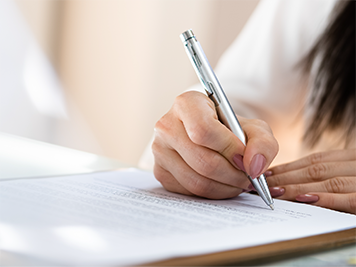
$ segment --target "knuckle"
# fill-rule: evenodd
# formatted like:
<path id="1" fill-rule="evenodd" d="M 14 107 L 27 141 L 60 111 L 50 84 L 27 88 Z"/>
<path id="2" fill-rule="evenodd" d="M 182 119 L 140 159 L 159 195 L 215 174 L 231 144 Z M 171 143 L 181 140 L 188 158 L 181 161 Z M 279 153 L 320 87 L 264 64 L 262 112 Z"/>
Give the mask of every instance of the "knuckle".
<path id="1" fill-rule="evenodd" d="M 318 181 L 326 174 L 327 170 L 327 168 L 325 164 L 321 163 L 317 163 L 312 165 L 307 168 L 307 175 L 310 180 L 314 182 Z"/>
<path id="2" fill-rule="evenodd" d="M 282 185 L 282 180 L 280 176 L 274 176 L 270 179 L 268 179 L 268 182 L 269 186 L 277 186 Z"/>
<path id="3" fill-rule="evenodd" d="M 194 125 L 192 128 L 188 130 L 188 135 L 191 141 L 194 143 L 198 145 L 204 146 L 208 145 L 211 138 L 210 131 L 210 125 L 204 121 L 200 121 L 199 124 Z"/>
<path id="4" fill-rule="evenodd" d="M 266 121 L 258 119 L 253 119 L 253 124 L 254 124 L 265 131 L 266 132 L 273 135 L 273 134 L 272 130 L 270 126 Z M 278 144 L 276 140 L 275 140 L 277 144 Z"/>
<path id="5" fill-rule="evenodd" d="M 161 153 L 162 148 L 158 141 L 156 140 L 154 140 L 151 146 L 152 154 L 153 152 L 154 157 L 159 157 L 159 156 Z"/>
<path id="6" fill-rule="evenodd" d="M 262 120 L 256 119 L 252 119 L 251 122 L 249 129 L 247 129 L 247 133 L 251 135 L 252 137 L 252 133 L 256 133 L 256 129 L 258 129 L 258 134 L 259 132 L 258 138 L 259 142 L 268 148 L 268 154 L 274 158 L 277 154 L 279 149 L 279 145 L 277 140 L 273 134 L 273 133 L 268 123 Z"/>
<path id="7" fill-rule="evenodd" d="M 197 177 L 190 179 L 189 187 L 189 191 L 195 195 L 203 197 L 208 197 L 211 193 L 213 189 L 212 188 L 212 182 L 208 179 L 204 179 L 196 178 Z"/>
<path id="8" fill-rule="evenodd" d="M 260 143 L 265 145 L 268 149 L 268 153 L 265 153 L 271 156 L 269 157 L 272 157 L 271 160 L 276 156 L 279 150 L 279 145 L 277 141 L 273 135 L 266 134 L 266 135 L 258 137 Z"/>
<path id="9" fill-rule="evenodd" d="M 180 112 L 186 110 L 189 106 L 192 101 L 191 102 L 193 92 L 186 92 L 177 96 L 174 101 L 173 106 L 173 110 Z"/>
<path id="10" fill-rule="evenodd" d="M 163 168 L 165 168 L 165 166 L 169 166 L 170 162 L 170 158 L 167 149 L 170 149 L 166 147 L 166 146 L 159 142 L 154 140 L 151 146 L 151 150 L 153 155 L 154 161 L 154 166 L 160 166 Z"/>
<path id="11" fill-rule="evenodd" d="M 227 142 L 225 146 L 220 152 L 221 154 L 227 156 L 225 155 L 230 155 L 231 153 L 232 152 L 230 151 L 235 152 L 236 148 L 235 149 L 236 144 L 233 142 Z"/>
<path id="12" fill-rule="evenodd" d="M 174 103 L 174 105 L 180 106 L 186 102 L 187 94 L 188 93 L 183 93 L 177 96 L 176 97 Z"/>
<path id="13" fill-rule="evenodd" d="M 315 153 L 311 154 L 308 158 L 308 162 L 312 164 L 316 164 L 322 162 L 323 158 L 323 155 L 320 151 L 319 153 Z"/>
<path id="14" fill-rule="evenodd" d="M 166 115 L 165 115 L 159 120 L 155 123 L 154 130 L 154 140 L 159 140 L 164 143 L 170 143 L 178 140 L 178 137 L 176 133 L 178 128 L 177 127 L 177 119 L 173 116 L 172 115 L 167 113 Z"/>
<path id="15" fill-rule="evenodd" d="M 252 119 L 252 123 L 256 125 L 262 127 L 260 128 L 270 129 L 269 125 L 265 121 L 258 119 Z"/>
<path id="16" fill-rule="evenodd" d="M 167 119 L 167 114 L 166 114 L 159 120 L 155 123 L 154 129 L 156 134 L 169 134 L 171 127 L 172 124 L 170 119 Z"/>
<path id="17" fill-rule="evenodd" d="M 333 193 L 340 193 L 344 192 L 344 191 L 346 187 L 347 186 L 345 182 L 342 178 L 337 177 L 335 178 L 329 179 L 325 181 L 326 188 L 328 192 Z"/>
<path id="18" fill-rule="evenodd" d="M 189 92 L 185 92 L 177 96 L 176 97 L 174 103 L 175 104 L 182 104 L 187 102 L 187 99 L 189 99 L 191 94 L 191 91 L 187 91 Z"/>
<path id="19" fill-rule="evenodd" d="M 154 139 L 153 140 L 151 145 L 151 149 L 153 153 L 162 153 L 167 147 L 167 146 L 163 139 L 159 136 L 155 135 Z"/>
<path id="20" fill-rule="evenodd" d="M 219 165 L 219 163 L 215 156 L 210 153 L 203 153 L 199 156 L 198 157 L 198 161 L 197 172 L 206 177 L 213 177 Z"/>
<path id="21" fill-rule="evenodd" d="M 304 189 L 302 185 L 298 184 L 294 184 L 296 185 L 293 185 L 294 193 L 294 195 L 298 195 L 303 194 L 305 193 L 303 189 Z"/>
<path id="22" fill-rule="evenodd" d="M 190 179 L 190 182 L 188 187 L 190 192 L 191 192 L 195 195 L 201 196 L 205 194 L 204 193 L 206 186 L 202 183 L 200 179 Z"/>
<path id="23" fill-rule="evenodd" d="M 169 172 L 163 171 L 161 167 L 157 166 L 157 164 L 155 164 L 153 171 L 155 177 L 157 181 L 158 181 L 164 186 L 165 183 L 168 178 L 168 177 L 167 173 Z"/>
<path id="24" fill-rule="evenodd" d="M 162 118 L 156 122 L 154 126 L 154 129 L 156 132 L 162 130 L 160 129 L 164 128 L 164 125 L 162 121 Z"/>

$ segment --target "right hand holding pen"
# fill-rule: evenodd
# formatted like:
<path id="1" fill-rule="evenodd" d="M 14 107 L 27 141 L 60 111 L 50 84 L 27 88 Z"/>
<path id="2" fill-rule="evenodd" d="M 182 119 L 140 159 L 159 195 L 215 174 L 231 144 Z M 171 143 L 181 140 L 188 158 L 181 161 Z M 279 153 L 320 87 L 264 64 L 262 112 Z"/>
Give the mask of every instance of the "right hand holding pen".
<path id="1" fill-rule="evenodd" d="M 247 137 L 247 146 L 245 147 L 238 138 L 225 126 L 218 120 L 213 102 L 205 95 L 199 92 L 192 91 L 184 93 L 177 97 L 170 111 L 161 118 L 155 125 L 155 136 L 152 148 L 155 160 L 154 169 L 154 174 L 157 180 L 169 191 L 189 195 L 195 195 L 212 199 L 221 199 L 230 198 L 238 195 L 245 190 L 251 190 L 249 181 L 241 169 L 254 178 L 266 171 L 278 151 L 278 144 L 274 137 L 270 128 L 265 122 L 258 120 L 250 120 L 239 117 L 240 123 Z"/>

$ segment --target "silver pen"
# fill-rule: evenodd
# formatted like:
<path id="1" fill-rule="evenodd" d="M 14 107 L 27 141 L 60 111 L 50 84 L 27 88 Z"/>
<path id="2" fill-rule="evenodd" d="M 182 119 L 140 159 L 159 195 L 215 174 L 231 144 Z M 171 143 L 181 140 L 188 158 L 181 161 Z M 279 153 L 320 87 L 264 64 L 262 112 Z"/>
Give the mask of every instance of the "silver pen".
<path id="1" fill-rule="evenodd" d="M 246 147 L 246 137 L 236 116 L 220 84 L 215 74 L 212 69 L 208 60 L 200 44 L 197 40 L 192 30 L 191 29 L 182 33 L 180 37 L 185 47 L 186 52 L 208 96 L 214 103 L 219 120 L 235 134 Z M 274 211 L 274 203 L 269 191 L 266 179 L 263 174 L 253 180 L 251 176 L 246 174 L 251 183 L 254 187 L 259 195 L 268 206 Z"/>

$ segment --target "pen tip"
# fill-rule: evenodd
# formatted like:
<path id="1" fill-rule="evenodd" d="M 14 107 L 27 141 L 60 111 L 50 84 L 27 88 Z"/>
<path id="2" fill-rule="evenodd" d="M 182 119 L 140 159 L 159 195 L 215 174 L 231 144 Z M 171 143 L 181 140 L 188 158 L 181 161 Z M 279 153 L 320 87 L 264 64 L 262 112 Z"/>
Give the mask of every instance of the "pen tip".
<path id="1" fill-rule="evenodd" d="M 272 204 L 270 205 L 269 205 L 272 210 L 274 210 L 274 205 Z"/>

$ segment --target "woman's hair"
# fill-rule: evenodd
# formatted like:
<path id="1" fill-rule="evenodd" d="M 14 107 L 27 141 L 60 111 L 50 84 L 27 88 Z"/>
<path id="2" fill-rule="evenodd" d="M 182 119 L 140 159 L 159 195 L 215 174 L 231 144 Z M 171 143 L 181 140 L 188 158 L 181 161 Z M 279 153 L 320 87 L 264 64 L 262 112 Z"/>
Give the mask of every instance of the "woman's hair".
<path id="1" fill-rule="evenodd" d="M 332 132 L 336 130 L 343 129 L 344 135 L 340 137 L 345 141 L 345 145 L 351 142 L 355 129 L 356 122 L 355 99 L 355 1 L 340 1 L 340 3 L 336 6 L 329 25 L 328 26 L 304 59 L 302 63 L 306 73 L 310 73 L 312 68 L 316 67 L 316 74 L 314 77 L 314 84 L 311 94 L 310 103 L 314 109 L 312 116 L 304 137 L 304 141 L 311 147 L 315 146 L 324 132 Z"/>

